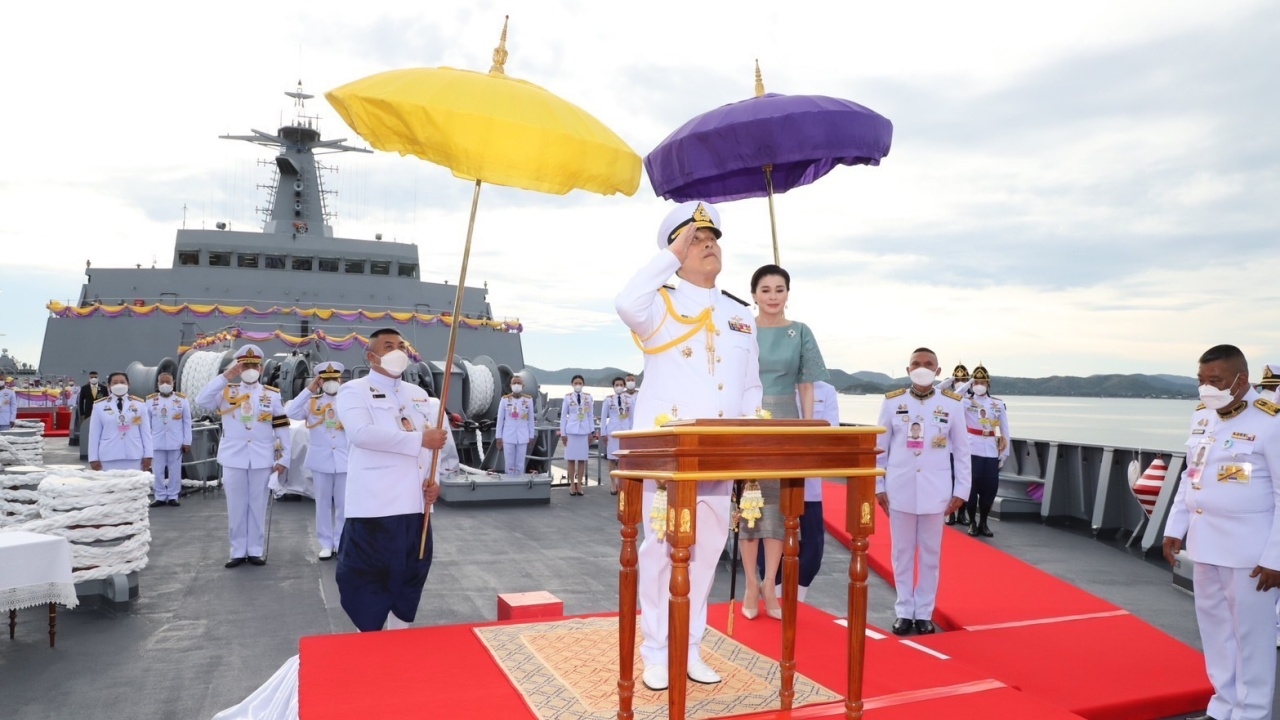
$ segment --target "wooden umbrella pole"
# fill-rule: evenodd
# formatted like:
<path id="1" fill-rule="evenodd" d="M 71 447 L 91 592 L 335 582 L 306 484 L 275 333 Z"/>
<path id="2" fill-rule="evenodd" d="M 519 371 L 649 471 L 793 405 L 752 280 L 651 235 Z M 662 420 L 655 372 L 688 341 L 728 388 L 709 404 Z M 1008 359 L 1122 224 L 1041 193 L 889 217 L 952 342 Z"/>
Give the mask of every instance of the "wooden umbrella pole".
<path id="1" fill-rule="evenodd" d="M 476 179 L 471 204 L 469 221 L 460 272 L 450 324 L 450 331 L 444 368 L 444 378 L 439 400 L 439 409 L 436 428 L 445 428 L 446 405 L 451 383 L 452 369 L 459 323 L 465 289 L 465 284 L 482 180 Z M 424 506 L 423 528 L 420 541 L 419 560 L 425 557 L 425 546 L 429 529 L 431 506 Z M 433 452 L 433 458 L 426 483 L 427 487 L 435 484 L 440 450 Z"/>
<path id="2" fill-rule="evenodd" d="M 781 266 L 779 253 L 774 204 L 774 192 L 771 174 L 772 169 L 772 165 L 768 165 L 763 168 L 765 174 L 770 220 L 773 248 L 774 264 Z"/>

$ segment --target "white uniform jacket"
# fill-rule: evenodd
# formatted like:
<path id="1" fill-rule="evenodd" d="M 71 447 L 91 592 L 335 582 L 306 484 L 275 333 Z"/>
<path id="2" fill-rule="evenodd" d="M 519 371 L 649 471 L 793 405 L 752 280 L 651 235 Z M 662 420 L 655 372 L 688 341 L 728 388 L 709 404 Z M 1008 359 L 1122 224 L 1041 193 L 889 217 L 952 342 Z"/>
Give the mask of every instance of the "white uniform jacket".
<path id="1" fill-rule="evenodd" d="M 1201 406 L 1193 415 L 1187 446 L 1187 468 L 1181 476 L 1178 491 L 1166 524 L 1165 537 L 1185 538 L 1188 555 L 1195 562 L 1233 568 L 1252 568 L 1258 565 L 1280 571 L 1280 471 L 1280 420 L 1277 406 L 1261 398 L 1251 389 L 1243 398 L 1249 405 L 1241 414 L 1224 420 L 1214 411 Z"/>
<path id="2" fill-rule="evenodd" d="M 629 430 L 633 427 L 633 414 L 634 396 L 625 393 L 615 394 L 602 401 L 601 420 L 601 434 L 606 437 L 615 432 Z"/>
<path id="3" fill-rule="evenodd" d="M 144 400 L 135 396 L 130 395 L 122 398 L 106 397 L 96 402 L 91 413 L 88 458 L 90 462 L 140 459 L 153 457 L 153 439 L 149 416 Z M 123 410 L 118 409 L 117 400 L 122 400 Z"/>
<path id="4" fill-rule="evenodd" d="M 9 388 L 0 388 L 0 425 L 9 426 L 13 424 L 17 418 L 17 396 L 13 389 Z"/>
<path id="5" fill-rule="evenodd" d="M 179 450 L 184 446 L 190 446 L 192 441 L 192 414 L 190 404 L 185 395 L 175 392 L 166 397 L 158 393 L 150 394 L 147 399 L 147 406 L 150 417 L 154 450 Z"/>
<path id="6" fill-rule="evenodd" d="M 840 426 L 839 407 L 839 395 L 835 388 L 830 383 L 823 381 L 814 382 L 813 413 L 814 419 L 827 421 L 830 426 L 835 427 Z M 822 478 L 805 478 L 805 502 L 822 502 Z M 800 398 L 797 390 L 797 406 L 800 410 Z"/>
<path id="7" fill-rule="evenodd" d="M 346 494 L 346 517 L 376 517 L 420 513 L 424 511 L 423 482 L 429 475 L 432 462 L 440 462 L 433 451 L 422 448 L 422 430 L 437 425 L 439 402 L 417 386 L 373 372 L 366 377 L 344 384 L 337 395 L 337 411 L 349 441 Z M 447 446 L 442 455 L 454 454 L 452 433 L 448 433 Z"/>
<path id="8" fill-rule="evenodd" d="M 533 397 L 523 394 L 519 395 L 507 394 L 500 399 L 497 416 L 496 437 L 507 443 L 528 443 L 535 435 L 535 407 Z"/>
<path id="9" fill-rule="evenodd" d="M 754 320 L 748 309 L 716 288 L 701 288 L 682 281 L 673 291 L 662 286 L 681 265 L 673 253 L 663 249 L 638 271 L 616 298 L 616 311 L 644 349 L 644 385 L 635 397 L 633 428 L 652 428 L 661 415 L 676 419 L 753 417 L 761 407 L 762 387 L 759 372 L 759 352 Z M 729 495 L 731 483 L 699 483 L 700 495 Z"/>
<path id="10" fill-rule="evenodd" d="M 931 390 L 927 397 L 921 400 L 906 388 L 886 394 L 877 422 L 888 431 L 877 437 L 877 445 L 885 451 L 877 456 L 877 466 L 886 470 L 886 475 L 877 479 L 877 493 L 887 492 L 891 509 L 918 515 L 943 513 L 952 497 L 968 498 L 971 485 L 971 457 L 961 397 L 948 390 Z M 952 458 L 954 458 L 954 490 L 952 484 Z"/>
<path id="11" fill-rule="evenodd" d="M 337 415 L 336 396 L 322 394 L 312 395 L 303 392 L 291 400 L 285 407 L 285 413 L 289 418 L 304 422 L 308 431 L 308 443 L 305 466 L 312 471 L 331 474 L 347 472 L 348 460 L 348 439 L 343 425 Z"/>
<path id="12" fill-rule="evenodd" d="M 223 375 L 216 375 L 194 400 L 197 406 L 215 410 L 221 415 L 222 433 L 217 456 L 218 463 L 226 467 L 241 469 L 270 469 L 277 463 L 287 468 L 290 463 L 291 449 L 290 429 L 278 389 L 260 384 L 229 383 Z"/>
<path id="13" fill-rule="evenodd" d="M 560 434 L 565 435 L 589 435 L 595 432 L 594 403 L 592 396 L 585 392 L 579 393 L 571 392 L 566 395 L 562 405 L 560 421 Z"/>
<path id="14" fill-rule="evenodd" d="M 972 455 L 991 458 L 998 458 L 1002 461 L 1008 457 L 1011 448 L 1009 429 L 1007 421 L 1007 409 L 1003 401 L 993 397 L 973 395 L 963 400 L 965 425 L 969 438 L 969 447 Z M 1006 439 L 1003 453 L 998 449 L 998 436 Z"/>

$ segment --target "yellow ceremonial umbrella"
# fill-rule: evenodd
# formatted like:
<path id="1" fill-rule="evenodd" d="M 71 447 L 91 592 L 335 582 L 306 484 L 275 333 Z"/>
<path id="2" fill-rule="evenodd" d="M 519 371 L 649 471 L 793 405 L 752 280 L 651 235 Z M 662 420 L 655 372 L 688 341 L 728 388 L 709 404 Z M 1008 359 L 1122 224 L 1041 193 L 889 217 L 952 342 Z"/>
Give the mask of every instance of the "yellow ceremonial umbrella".
<path id="1" fill-rule="evenodd" d="M 505 75 L 507 25 L 505 21 L 499 44 L 493 53 L 493 64 L 488 74 L 445 67 L 404 69 L 376 74 L 330 91 L 324 95 L 346 123 L 374 148 L 418 157 L 449 168 L 455 176 L 475 183 L 448 344 L 446 368 L 452 367 L 480 189 L 483 182 L 555 194 L 581 189 L 606 195 L 621 193 L 632 196 L 639 186 L 641 159 L 622 139 L 584 110 L 536 85 Z M 445 372 L 437 427 L 442 427 L 452 373 Z M 425 520 L 421 544 L 424 549 L 430 514 Z M 434 463 L 427 484 L 435 483 Z"/>

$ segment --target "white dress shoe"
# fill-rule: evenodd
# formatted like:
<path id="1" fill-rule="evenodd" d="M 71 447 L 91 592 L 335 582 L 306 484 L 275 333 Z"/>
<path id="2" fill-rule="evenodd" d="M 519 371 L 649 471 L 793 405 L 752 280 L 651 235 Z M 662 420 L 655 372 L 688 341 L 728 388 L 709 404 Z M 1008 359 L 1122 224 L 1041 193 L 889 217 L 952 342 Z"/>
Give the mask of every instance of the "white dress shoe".
<path id="1" fill-rule="evenodd" d="M 332 551 L 328 549 L 321 549 L 318 555 L 319 559 L 323 560 L 331 558 L 333 555 Z"/>
<path id="2" fill-rule="evenodd" d="M 700 684 L 713 684 L 721 682 L 721 678 L 713 669 L 700 659 L 691 659 L 688 663 L 687 674 L 689 679 Z"/>
<path id="3" fill-rule="evenodd" d="M 642 676 L 642 681 L 645 687 L 654 691 L 660 691 L 668 689 L 668 668 L 664 665 L 650 665 L 645 667 Z"/>

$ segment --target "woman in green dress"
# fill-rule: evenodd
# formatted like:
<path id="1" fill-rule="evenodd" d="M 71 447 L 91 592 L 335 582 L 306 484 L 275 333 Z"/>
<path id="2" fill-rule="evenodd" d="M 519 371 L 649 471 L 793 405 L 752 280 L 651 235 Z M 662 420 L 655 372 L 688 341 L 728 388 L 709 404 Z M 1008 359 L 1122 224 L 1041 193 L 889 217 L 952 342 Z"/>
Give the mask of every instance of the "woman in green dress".
<path id="1" fill-rule="evenodd" d="M 776 418 L 813 418 L 814 382 L 827 380 L 829 375 L 812 331 L 803 323 L 787 319 L 785 313 L 790 287 L 790 274 L 781 267 L 771 264 L 760 267 L 752 276 L 752 294 L 759 311 L 755 319 L 759 349 L 760 375 L 764 390 L 763 406 Z M 761 517 L 752 529 L 744 522 L 739 523 L 739 543 L 746 581 L 742 610 L 743 616 L 751 620 L 759 614 L 759 603 L 762 595 L 767 616 L 781 620 L 781 611 L 774 588 L 783 550 L 784 526 L 779 504 L 779 482 L 766 481 L 760 483 L 764 504 Z M 762 540 L 764 549 L 764 577 L 761 583 L 757 569 L 757 557 Z"/>

